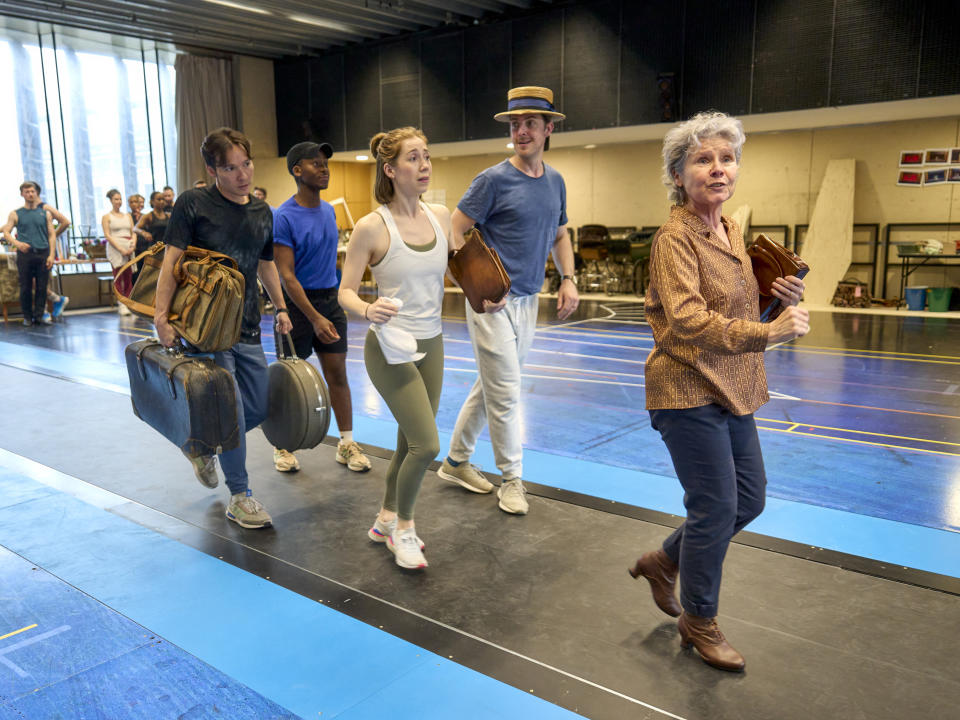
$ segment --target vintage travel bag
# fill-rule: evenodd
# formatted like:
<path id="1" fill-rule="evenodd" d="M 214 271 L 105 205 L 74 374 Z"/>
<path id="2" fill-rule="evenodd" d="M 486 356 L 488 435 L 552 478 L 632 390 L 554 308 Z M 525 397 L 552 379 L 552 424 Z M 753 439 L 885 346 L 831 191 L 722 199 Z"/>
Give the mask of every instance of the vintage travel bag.
<path id="1" fill-rule="evenodd" d="M 275 333 L 278 360 L 268 367 L 268 402 L 267 415 L 261 426 L 266 438 L 274 447 L 291 451 L 314 448 L 322 442 L 329 429 L 331 412 L 328 389 L 319 371 L 307 361 L 295 356 L 291 334 L 284 335 L 288 350 L 285 354 L 281 339 Z"/>
<path id="2" fill-rule="evenodd" d="M 184 355 L 181 349 L 165 349 L 158 340 L 152 338 L 134 342 L 126 347 L 125 354 L 134 413 L 191 457 L 208 456 L 235 448 L 239 443 L 237 400 L 233 376 L 208 358 Z"/>
<path id="3" fill-rule="evenodd" d="M 174 268 L 178 285 L 171 303 L 169 322 L 187 343 L 202 352 L 224 351 L 239 342 L 244 302 L 245 280 L 235 261 L 224 254 L 189 246 Z M 122 296 L 118 290 L 118 299 L 135 313 L 150 320 L 154 318 L 157 281 L 163 261 L 165 247 L 163 243 L 157 243 L 128 262 L 117 272 L 117 277 L 143 258 L 143 266 L 129 297 Z"/>
<path id="4" fill-rule="evenodd" d="M 448 259 L 448 268 L 451 274 L 466 296 L 474 312 L 483 314 L 483 299 L 497 303 L 510 291 L 511 283 L 498 255 L 495 250 L 486 244 L 479 230 L 474 227 L 464 235 L 466 243 L 459 249 L 453 252 Z"/>
<path id="5" fill-rule="evenodd" d="M 831 305 L 839 307 L 864 308 L 871 307 L 872 300 L 867 283 L 854 278 L 848 278 L 839 282 L 831 301 Z"/>
<path id="6" fill-rule="evenodd" d="M 809 267 L 800 257 L 761 233 L 756 240 L 747 250 L 759 288 L 759 305 L 761 322 L 773 321 L 782 311 L 781 301 L 770 293 L 773 282 L 779 277 L 794 276 L 801 279 L 809 272 Z"/>

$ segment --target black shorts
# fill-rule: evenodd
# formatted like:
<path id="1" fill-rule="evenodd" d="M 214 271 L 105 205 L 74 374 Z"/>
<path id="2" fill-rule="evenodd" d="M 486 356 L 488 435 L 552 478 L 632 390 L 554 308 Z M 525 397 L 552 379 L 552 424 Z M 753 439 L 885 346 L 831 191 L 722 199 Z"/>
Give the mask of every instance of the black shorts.
<path id="1" fill-rule="evenodd" d="M 303 290 L 314 309 L 333 323 L 340 337 L 336 342 L 324 343 L 315 335 L 312 324 L 285 292 L 284 294 L 292 326 L 292 336 L 297 357 L 307 359 L 314 350 L 317 354 L 345 354 L 347 350 L 347 317 L 338 302 L 338 287 L 314 290 Z"/>

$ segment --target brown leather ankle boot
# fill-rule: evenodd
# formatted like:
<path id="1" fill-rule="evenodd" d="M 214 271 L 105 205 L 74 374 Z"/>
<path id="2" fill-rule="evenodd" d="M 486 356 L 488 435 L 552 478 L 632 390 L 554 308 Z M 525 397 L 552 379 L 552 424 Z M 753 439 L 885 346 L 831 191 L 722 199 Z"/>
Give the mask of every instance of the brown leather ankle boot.
<path id="1" fill-rule="evenodd" d="M 678 566 L 672 562 L 663 549 L 662 548 L 646 553 L 637 560 L 634 567 L 627 570 L 634 579 L 641 575 L 649 581 L 654 601 L 661 610 L 672 617 L 677 617 L 681 615 L 682 609 L 675 595 L 675 587 L 678 570 Z"/>
<path id="2" fill-rule="evenodd" d="M 678 621 L 678 627 L 680 634 L 682 647 L 687 648 L 693 645 L 700 655 L 703 661 L 712 666 L 724 670 L 738 672 L 743 670 L 745 666 L 745 661 L 742 655 L 727 642 L 723 634 L 719 629 L 715 618 L 700 617 L 683 612 Z"/>

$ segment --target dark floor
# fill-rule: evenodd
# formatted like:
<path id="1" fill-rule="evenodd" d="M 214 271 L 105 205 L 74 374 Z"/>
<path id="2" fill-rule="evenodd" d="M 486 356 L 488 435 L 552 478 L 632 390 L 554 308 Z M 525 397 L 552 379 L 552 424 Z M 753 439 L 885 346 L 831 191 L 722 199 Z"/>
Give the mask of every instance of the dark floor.
<path id="1" fill-rule="evenodd" d="M 131 414 L 128 399 L 120 394 L 0 366 L 0 381 L 10 407 L 19 408 L 17 423 L 3 426 L 3 447 L 186 522 L 163 530 L 179 539 L 454 660 L 591 718 L 664 717 L 663 711 L 684 718 L 907 718 L 921 715 L 951 717 L 960 705 L 960 680 L 954 670 L 952 638 L 960 637 L 960 599 L 956 596 L 734 543 L 727 558 L 720 625 L 749 661 L 745 675 L 721 674 L 679 647 L 674 623 L 655 609 L 644 586 L 629 577 L 625 569 L 637 554 L 660 543 L 668 527 L 567 502 L 533 496 L 528 517 L 508 516 L 497 509 L 494 497 L 471 495 L 428 474 L 418 505 L 418 532 L 427 544 L 428 572 L 401 573 L 386 550 L 367 541 L 365 532 L 377 510 L 385 461 L 375 457 L 372 473 L 355 475 L 333 462 L 330 445 L 299 453 L 304 470 L 292 476 L 274 472 L 270 449 L 259 431 L 249 434 L 249 466 L 257 494 L 273 514 L 277 529 L 253 534 L 223 520 L 225 491 L 207 491 L 197 484 L 177 451 Z M 136 504 L 122 510 L 137 520 Z"/>

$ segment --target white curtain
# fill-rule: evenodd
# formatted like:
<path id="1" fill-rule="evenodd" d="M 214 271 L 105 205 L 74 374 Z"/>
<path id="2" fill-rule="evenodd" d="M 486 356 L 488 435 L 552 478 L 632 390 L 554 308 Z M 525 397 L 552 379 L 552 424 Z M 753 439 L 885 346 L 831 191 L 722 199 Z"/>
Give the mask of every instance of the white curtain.
<path id="1" fill-rule="evenodd" d="M 205 136 L 211 131 L 221 126 L 236 127 L 236 112 L 234 96 L 232 60 L 181 54 L 175 60 L 176 78 L 176 122 L 178 142 L 177 151 L 177 185 L 180 192 L 192 187 L 196 179 L 207 178 L 200 152 L 200 147 Z"/>

